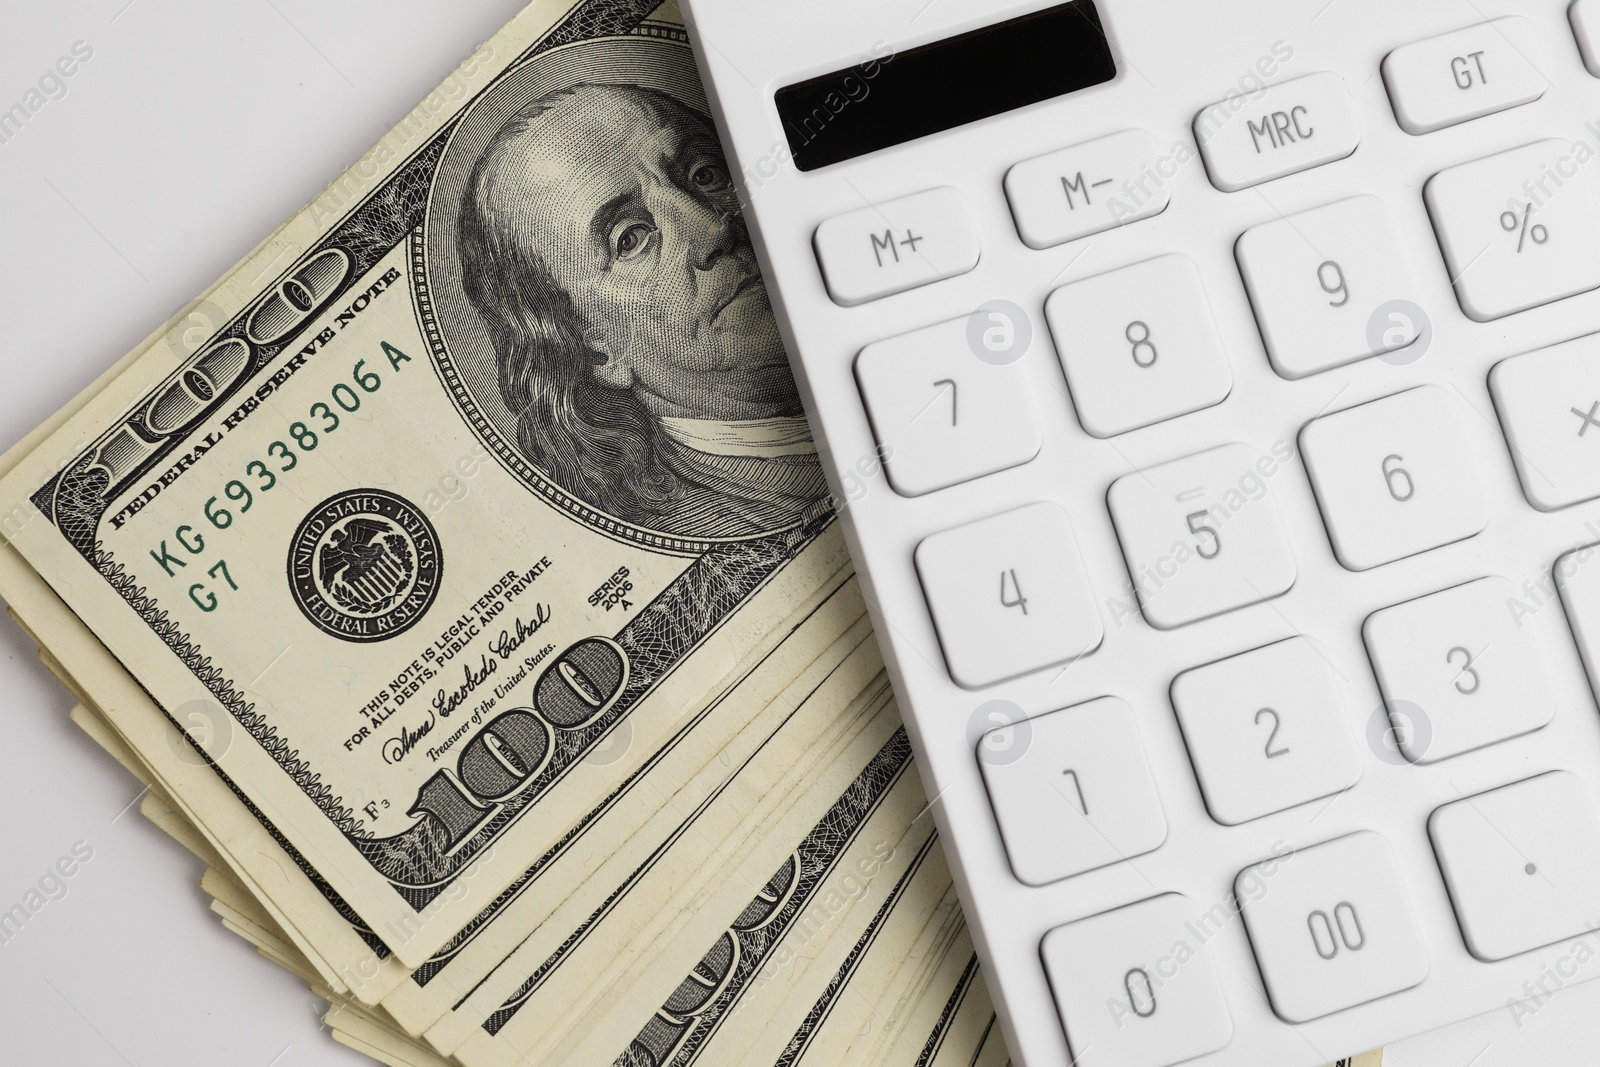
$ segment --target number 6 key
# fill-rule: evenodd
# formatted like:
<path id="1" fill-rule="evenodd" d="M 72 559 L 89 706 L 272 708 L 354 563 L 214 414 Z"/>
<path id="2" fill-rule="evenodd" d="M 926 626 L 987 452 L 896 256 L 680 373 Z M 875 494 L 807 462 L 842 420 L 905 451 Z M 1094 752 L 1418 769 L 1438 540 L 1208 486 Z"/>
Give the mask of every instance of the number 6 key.
<path id="1" fill-rule="evenodd" d="M 1488 504 L 1454 416 L 1450 393 L 1429 384 L 1315 419 L 1302 430 L 1300 438 L 1306 464 L 1336 556 L 1348 570 L 1364 570 L 1474 536 L 1488 524 Z"/>

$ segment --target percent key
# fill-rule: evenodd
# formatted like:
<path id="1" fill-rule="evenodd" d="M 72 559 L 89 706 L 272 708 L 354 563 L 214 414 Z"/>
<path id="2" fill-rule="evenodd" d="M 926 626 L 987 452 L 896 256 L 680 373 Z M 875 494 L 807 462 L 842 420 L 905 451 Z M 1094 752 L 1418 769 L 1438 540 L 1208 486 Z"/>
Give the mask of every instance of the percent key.
<path id="1" fill-rule="evenodd" d="M 1586 171 L 1573 144 L 1553 138 L 1444 170 L 1428 181 L 1424 195 L 1458 300 L 1466 316 L 1482 323 L 1600 288 L 1600 259 L 1592 251 L 1600 245 L 1600 217 Z"/>

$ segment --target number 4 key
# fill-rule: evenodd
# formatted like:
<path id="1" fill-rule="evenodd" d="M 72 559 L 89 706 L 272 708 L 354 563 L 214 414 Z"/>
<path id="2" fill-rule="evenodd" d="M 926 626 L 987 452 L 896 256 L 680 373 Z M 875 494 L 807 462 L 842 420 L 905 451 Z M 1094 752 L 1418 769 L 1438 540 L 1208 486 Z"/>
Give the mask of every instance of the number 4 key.
<path id="1" fill-rule="evenodd" d="M 1102 623 L 1064 510 L 1054 503 L 1038 503 L 927 537 L 916 549 L 915 561 L 951 677 L 964 688 L 977 689 L 1042 668 L 1063 664 L 1097 649 L 1103 637 Z"/>

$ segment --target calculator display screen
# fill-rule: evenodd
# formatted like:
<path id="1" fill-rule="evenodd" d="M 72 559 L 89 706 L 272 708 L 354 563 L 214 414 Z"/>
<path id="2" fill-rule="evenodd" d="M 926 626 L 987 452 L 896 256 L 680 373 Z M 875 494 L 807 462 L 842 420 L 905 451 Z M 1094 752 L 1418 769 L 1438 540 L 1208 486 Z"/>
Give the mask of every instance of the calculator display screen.
<path id="1" fill-rule="evenodd" d="M 1074 1 L 933 43 L 898 52 L 883 44 L 856 66 L 785 87 L 776 93 L 776 103 L 794 162 L 800 171 L 812 170 L 1112 80 L 1117 72 L 1094 0 Z"/>

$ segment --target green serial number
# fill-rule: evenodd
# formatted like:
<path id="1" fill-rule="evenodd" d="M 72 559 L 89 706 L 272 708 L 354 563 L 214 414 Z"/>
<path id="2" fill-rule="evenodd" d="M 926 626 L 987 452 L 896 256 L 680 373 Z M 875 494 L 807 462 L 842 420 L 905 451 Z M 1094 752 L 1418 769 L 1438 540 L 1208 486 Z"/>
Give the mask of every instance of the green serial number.
<path id="1" fill-rule="evenodd" d="M 293 471 L 300 463 L 300 456 L 316 451 L 322 438 L 336 432 L 343 422 L 340 413 L 353 414 L 362 406 L 362 395 L 377 393 L 384 383 L 381 375 L 367 368 L 367 359 L 361 359 L 350 368 L 350 382 L 341 381 L 333 385 L 326 400 L 319 400 L 308 407 L 307 418 L 317 422 L 315 428 L 306 421 L 291 422 L 282 438 L 271 441 L 266 449 L 267 458 L 278 461 L 271 466 L 261 458 L 250 460 L 243 472 L 256 483 L 253 488 L 242 479 L 230 479 L 219 494 L 209 497 L 202 509 L 204 521 L 217 530 L 227 529 L 252 508 L 257 495 L 270 492 L 280 483 L 280 475 Z M 206 547 L 205 534 L 198 532 L 194 523 L 177 526 L 172 536 L 189 556 L 199 556 Z M 170 577 L 178 577 L 177 569 L 185 569 L 188 561 L 171 550 L 165 538 L 158 547 L 150 550 L 150 555 Z M 188 588 L 189 598 L 204 612 L 216 611 L 220 602 L 216 593 L 203 582 L 195 582 Z M 396 373 L 412 358 L 387 342 L 381 342 L 382 352 Z M 225 560 L 218 560 L 206 573 L 235 592 L 239 588 L 230 575 Z"/>

